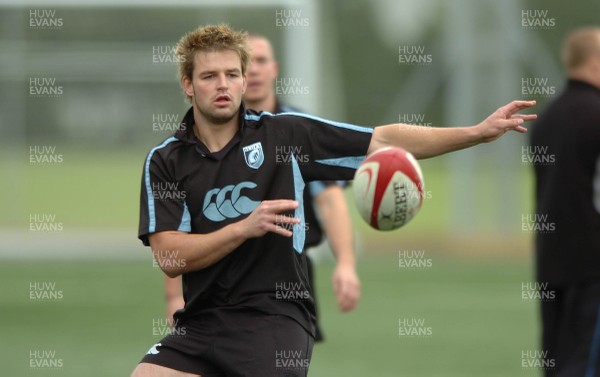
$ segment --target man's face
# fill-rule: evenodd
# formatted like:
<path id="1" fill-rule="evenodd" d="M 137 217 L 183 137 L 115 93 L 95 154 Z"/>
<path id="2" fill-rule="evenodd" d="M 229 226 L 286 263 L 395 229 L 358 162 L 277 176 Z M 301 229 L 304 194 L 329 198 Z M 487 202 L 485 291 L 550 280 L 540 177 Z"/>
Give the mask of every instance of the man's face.
<path id="1" fill-rule="evenodd" d="M 272 48 L 269 42 L 263 38 L 257 37 L 250 37 L 248 41 L 250 49 L 251 61 L 248 70 L 248 85 L 246 93 L 244 95 L 244 100 L 250 102 L 255 102 L 263 100 L 269 96 L 274 90 L 274 84 L 278 74 L 278 65 L 273 56 Z"/>
<path id="2" fill-rule="evenodd" d="M 246 79 L 241 70 L 241 59 L 236 52 L 228 50 L 211 52 L 198 52 L 194 58 L 194 68 L 192 79 L 184 77 L 182 81 L 186 94 L 192 97 L 193 102 L 202 117 L 214 124 L 224 124 L 236 116 L 240 107 L 242 96 L 246 86 Z"/>

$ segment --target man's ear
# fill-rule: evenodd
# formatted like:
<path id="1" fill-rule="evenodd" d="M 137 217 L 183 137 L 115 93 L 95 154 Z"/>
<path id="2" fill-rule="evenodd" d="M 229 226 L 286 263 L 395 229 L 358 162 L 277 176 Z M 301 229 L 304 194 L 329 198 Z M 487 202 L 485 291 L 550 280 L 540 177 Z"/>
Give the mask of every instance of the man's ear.
<path id="1" fill-rule="evenodd" d="M 183 75 L 181 79 L 181 83 L 182 87 L 183 88 L 185 93 L 188 97 L 192 97 L 194 96 L 194 92 L 193 88 L 192 81 L 187 75 Z"/>
<path id="2" fill-rule="evenodd" d="M 242 94 L 244 94 L 247 88 L 247 74 L 243 74 L 243 81 Z"/>

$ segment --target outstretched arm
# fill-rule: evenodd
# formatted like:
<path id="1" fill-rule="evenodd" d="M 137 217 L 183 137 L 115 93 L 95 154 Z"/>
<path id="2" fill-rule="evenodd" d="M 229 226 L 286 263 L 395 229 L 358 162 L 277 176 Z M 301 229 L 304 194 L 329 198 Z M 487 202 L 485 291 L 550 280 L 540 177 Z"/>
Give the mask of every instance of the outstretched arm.
<path id="1" fill-rule="evenodd" d="M 510 130 L 523 133 L 527 130 L 522 126 L 523 122 L 536 119 L 536 115 L 517 114 L 518 111 L 529 108 L 535 105 L 536 101 L 513 101 L 497 110 L 482 122 L 474 126 L 466 127 L 438 128 L 424 127 L 402 124 L 395 124 L 375 127 L 372 139 L 368 149 L 369 154 L 383 147 L 394 146 L 402 147 L 419 159 L 423 159 L 474 146 L 478 144 L 494 141 Z"/>

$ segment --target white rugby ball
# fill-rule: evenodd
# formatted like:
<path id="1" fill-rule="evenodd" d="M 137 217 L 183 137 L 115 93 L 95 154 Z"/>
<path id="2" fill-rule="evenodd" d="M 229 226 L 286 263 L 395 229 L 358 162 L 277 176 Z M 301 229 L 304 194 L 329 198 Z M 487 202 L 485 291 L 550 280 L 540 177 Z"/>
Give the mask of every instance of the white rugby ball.
<path id="1" fill-rule="evenodd" d="M 364 220 L 372 227 L 378 230 L 394 230 L 408 223 L 419 211 L 422 205 L 424 193 L 424 183 L 422 171 L 416 159 L 408 152 L 401 148 L 395 147 L 387 147 L 370 154 L 361 164 L 354 175 L 353 188 L 356 204 L 359 212 Z"/>

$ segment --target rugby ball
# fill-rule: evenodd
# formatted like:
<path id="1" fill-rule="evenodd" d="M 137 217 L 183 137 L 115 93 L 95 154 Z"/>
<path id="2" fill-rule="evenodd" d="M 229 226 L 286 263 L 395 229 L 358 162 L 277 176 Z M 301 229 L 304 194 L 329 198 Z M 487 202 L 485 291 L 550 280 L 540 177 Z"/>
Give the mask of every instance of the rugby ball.
<path id="1" fill-rule="evenodd" d="M 376 151 L 368 156 L 359 166 L 355 174 L 353 184 L 353 192 L 358 210 L 363 219 L 372 227 L 378 230 L 393 230 L 401 227 L 409 222 L 419 211 L 422 205 L 424 190 L 424 182 L 421 169 L 416 159 L 408 152 L 401 148 L 393 147 L 388 147 Z"/>

